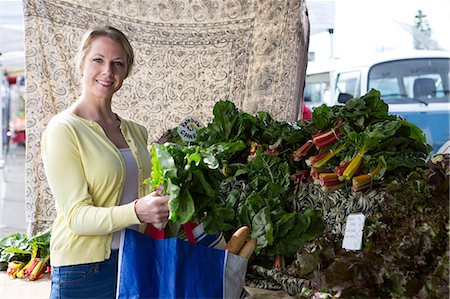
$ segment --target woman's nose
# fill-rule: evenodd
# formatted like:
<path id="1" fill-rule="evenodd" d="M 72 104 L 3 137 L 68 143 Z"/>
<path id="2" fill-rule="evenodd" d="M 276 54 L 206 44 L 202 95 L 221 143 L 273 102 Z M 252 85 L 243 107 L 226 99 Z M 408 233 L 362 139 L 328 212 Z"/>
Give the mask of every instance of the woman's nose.
<path id="1" fill-rule="evenodd" d="M 105 63 L 103 66 L 103 72 L 107 74 L 112 74 L 113 72 L 113 64 L 111 63 Z"/>

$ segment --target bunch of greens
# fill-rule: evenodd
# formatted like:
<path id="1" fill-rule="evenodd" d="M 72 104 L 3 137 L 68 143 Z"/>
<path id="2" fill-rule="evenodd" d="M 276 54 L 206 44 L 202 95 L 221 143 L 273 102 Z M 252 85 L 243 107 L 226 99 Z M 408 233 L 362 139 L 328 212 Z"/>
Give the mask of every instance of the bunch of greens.
<path id="1" fill-rule="evenodd" d="M 0 271 L 6 271 L 8 264 L 8 262 L 13 261 L 18 261 L 27 262 L 30 257 L 29 255 L 31 251 L 31 247 L 28 243 L 28 239 L 26 234 L 13 233 L 0 240 Z"/>
<path id="2" fill-rule="evenodd" d="M 16 261 L 28 262 L 33 257 L 38 257 L 47 258 L 50 254 L 50 243 L 51 231 L 50 229 L 29 238 L 26 234 L 13 233 L 0 240 L 0 271 L 6 271 L 9 262 Z"/>
<path id="3" fill-rule="evenodd" d="M 267 112 L 259 112 L 255 116 L 239 111 L 231 101 L 218 101 L 213 109 L 214 119 L 207 126 L 199 129 L 195 143 L 187 144 L 173 134 L 172 129 L 167 143 L 153 145 L 152 152 L 153 169 L 151 177 L 145 181 L 154 188 L 162 184 L 170 197 L 170 223 L 172 227 L 191 221 L 203 223 L 206 232 L 223 231 L 228 237 L 238 226 L 247 225 L 251 228 L 253 238 L 257 239 L 257 255 L 265 248 L 272 258 L 277 253 L 292 256 L 302 244 L 322 232 L 323 226 L 322 220 L 318 212 L 311 210 L 301 213 L 288 211 L 282 198 L 292 187 L 291 175 L 297 166 L 289 157 L 290 152 L 304 142 L 311 132 L 295 123 L 275 121 Z M 229 181 L 247 180 L 251 189 L 246 197 L 235 196 L 243 191 L 235 189 L 220 197 L 218 193 Z M 253 156 L 248 156 L 254 148 Z"/>
<path id="4" fill-rule="evenodd" d="M 152 144 L 152 163 L 153 167 L 151 177 L 144 182 L 154 190 L 163 184 L 165 193 L 170 195 L 169 205 L 170 211 L 169 219 L 174 227 L 170 229 L 176 231 L 176 227 L 191 221 L 203 223 L 206 231 L 212 233 L 221 230 L 230 230 L 234 228 L 229 223 L 234 217 L 234 210 L 225 202 L 218 202 L 218 194 L 223 175 L 220 170 L 217 156 L 225 155 L 229 152 L 237 151 L 243 147 L 241 142 L 221 146 L 217 145 L 213 148 L 202 148 L 197 145 L 185 146 L 174 143 Z"/>
<path id="5" fill-rule="evenodd" d="M 323 131 L 338 125 L 338 126 L 343 125 L 346 127 L 346 131 L 362 132 L 368 125 L 387 120 L 394 120 L 398 117 L 388 114 L 388 106 L 385 102 L 381 100 L 380 92 L 372 88 L 368 93 L 359 98 L 354 98 L 347 101 L 345 105 L 328 106 L 324 104 L 318 107 L 313 108 L 312 119 L 312 126 L 316 128 L 316 130 Z"/>
<path id="6" fill-rule="evenodd" d="M 287 257 L 292 257 L 295 253 L 306 241 L 310 240 L 323 231 L 323 223 L 322 219 L 317 211 L 309 209 L 301 213 L 289 210 L 284 201 L 284 197 L 292 187 L 291 170 L 287 161 L 280 156 L 264 152 L 259 147 L 255 156 L 246 164 L 236 171 L 234 175 L 236 179 L 243 179 L 247 181 L 252 191 L 249 196 L 237 204 L 237 226 L 247 225 L 252 228 L 252 237 L 257 239 L 258 248 L 255 253 L 259 253 L 261 249 L 266 248 L 264 256 L 273 256 L 277 254 L 282 254 Z"/>
<path id="7" fill-rule="evenodd" d="M 348 101 L 345 105 L 329 107 L 324 105 L 313 109 L 312 122 L 289 122 L 274 120 L 268 112 L 259 112 L 254 115 L 239 111 L 231 101 L 218 101 L 213 108 L 214 119 L 204 127 L 198 129 L 195 142 L 187 143 L 176 134 L 176 129 L 171 130 L 164 140 L 170 143 L 154 146 L 152 151 L 153 169 L 152 178 L 147 182 L 155 188 L 162 183 L 170 197 L 170 220 L 175 223 L 184 223 L 188 221 L 203 222 L 207 232 L 223 231 L 228 237 L 238 226 L 249 225 L 257 242 L 256 253 L 270 258 L 279 253 L 290 258 L 306 242 L 321 234 L 324 228 L 321 214 L 313 209 L 294 211 L 287 206 L 285 199 L 298 181 L 297 173 L 308 176 L 309 170 L 319 165 L 332 171 L 343 163 L 349 163 L 342 176 L 349 180 L 358 171 L 370 172 L 378 167 L 377 175 L 370 175 L 369 186 L 372 179 L 380 180 L 388 177 L 401 179 L 417 167 L 424 167 L 427 156 L 431 149 L 426 143 L 423 132 L 413 124 L 388 113 L 388 106 L 381 100 L 379 91 L 371 90 L 368 94 Z M 233 183 L 245 181 L 246 190 L 240 189 L 242 185 Z M 346 186 L 338 178 L 338 187 Z M 224 186 L 235 186 L 224 192 Z M 317 157 L 318 164 L 310 162 Z"/>
<path id="8" fill-rule="evenodd" d="M 393 172 L 398 177 L 404 177 L 417 167 L 425 167 L 427 157 L 431 149 L 426 143 L 425 137 L 422 131 L 415 125 L 405 120 L 397 119 L 377 122 L 367 126 L 364 130 L 358 133 L 354 131 L 347 132 L 344 141 L 347 148 L 354 149 L 342 153 L 337 157 L 342 161 L 348 161 L 355 157 L 355 153 L 364 149 L 362 154 L 364 161 L 363 171 L 367 173 L 372 169 L 377 166 L 379 160 L 383 158 L 384 166 L 381 174 L 386 175 Z"/>
<path id="9" fill-rule="evenodd" d="M 388 114 L 388 105 L 381 99 L 379 91 L 373 89 L 364 96 L 350 100 L 344 105 L 330 107 L 323 105 L 313 109 L 311 126 L 310 131 L 323 132 L 332 129 L 338 130 L 341 134 L 336 141 L 320 149 L 319 153 L 333 152 L 334 154 L 325 161 L 319 165 L 333 169 L 347 162 L 354 161 L 348 167 L 347 172 L 350 180 L 358 167 L 360 173 L 369 173 L 377 167 L 381 167 L 373 178 L 379 180 L 392 176 L 398 178 L 403 178 L 417 167 L 425 167 L 426 160 L 432 149 L 426 142 L 425 136 L 422 130 L 410 122 L 395 115 Z"/>

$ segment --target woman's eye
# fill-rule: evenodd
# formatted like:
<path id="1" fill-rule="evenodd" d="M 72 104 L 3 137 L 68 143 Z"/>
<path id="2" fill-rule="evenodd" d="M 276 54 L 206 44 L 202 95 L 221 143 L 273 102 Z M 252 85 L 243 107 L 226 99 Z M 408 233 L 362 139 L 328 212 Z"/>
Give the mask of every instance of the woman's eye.
<path id="1" fill-rule="evenodd" d="M 94 58 L 93 61 L 98 63 L 102 62 L 102 59 L 100 58 Z"/>
<path id="2" fill-rule="evenodd" d="M 114 65 L 121 66 L 121 67 L 125 65 L 121 62 L 119 61 L 117 61 L 113 63 L 116 64 Z"/>

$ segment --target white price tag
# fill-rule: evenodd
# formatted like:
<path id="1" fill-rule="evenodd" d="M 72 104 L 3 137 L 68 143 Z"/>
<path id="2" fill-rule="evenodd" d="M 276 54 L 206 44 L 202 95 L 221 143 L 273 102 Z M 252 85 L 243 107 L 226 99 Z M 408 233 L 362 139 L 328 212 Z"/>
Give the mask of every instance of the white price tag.
<path id="1" fill-rule="evenodd" d="M 195 141 L 197 134 L 197 128 L 202 127 L 202 125 L 200 121 L 195 117 L 188 117 L 181 122 L 177 129 L 177 131 L 181 138 L 186 141 L 191 142 Z"/>
<path id="2" fill-rule="evenodd" d="M 346 226 L 344 234 L 343 243 L 342 248 L 349 250 L 361 250 L 363 233 L 365 218 L 364 214 L 360 213 L 355 214 L 349 214 L 347 217 Z"/>

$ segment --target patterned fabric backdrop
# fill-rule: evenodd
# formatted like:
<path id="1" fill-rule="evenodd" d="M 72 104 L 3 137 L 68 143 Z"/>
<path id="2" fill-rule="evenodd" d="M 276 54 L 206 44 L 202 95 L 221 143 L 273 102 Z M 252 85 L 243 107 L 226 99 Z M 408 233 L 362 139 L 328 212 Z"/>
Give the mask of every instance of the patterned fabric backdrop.
<path id="1" fill-rule="evenodd" d="M 309 21 L 304 0 L 152 0 L 130 1 L 126 0 L 110 1 L 86 0 L 24 0 L 26 61 L 26 104 L 27 126 L 26 181 L 26 211 L 29 234 L 34 234 L 50 226 L 55 216 L 55 211 L 52 196 L 46 182 L 40 155 L 40 141 L 42 133 L 51 117 L 69 106 L 78 96 L 80 89 L 80 79 L 74 67 L 73 58 L 82 35 L 89 26 L 95 23 L 107 23 L 120 29 L 128 36 L 135 51 L 136 63 L 132 73 L 113 100 L 113 108 L 120 115 L 134 120 L 146 126 L 149 132 L 150 142 L 154 141 L 168 129 L 177 126 L 186 116 L 197 116 L 204 124 L 212 120 L 212 108 L 217 100 L 232 100 L 239 109 L 252 114 L 258 111 L 269 111 L 276 119 L 295 120 L 301 112 L 309 36 Z"/>

